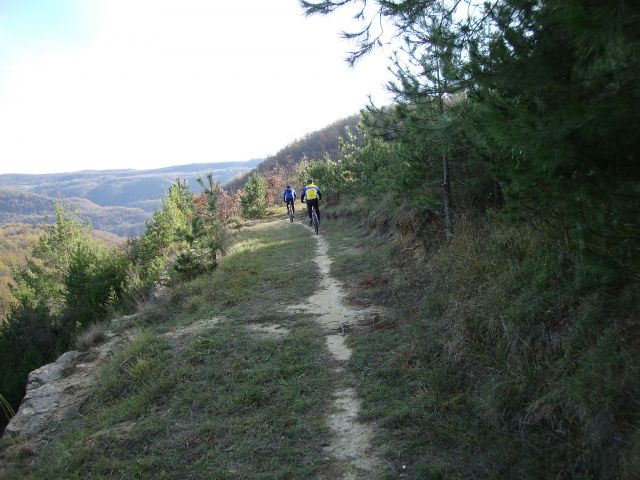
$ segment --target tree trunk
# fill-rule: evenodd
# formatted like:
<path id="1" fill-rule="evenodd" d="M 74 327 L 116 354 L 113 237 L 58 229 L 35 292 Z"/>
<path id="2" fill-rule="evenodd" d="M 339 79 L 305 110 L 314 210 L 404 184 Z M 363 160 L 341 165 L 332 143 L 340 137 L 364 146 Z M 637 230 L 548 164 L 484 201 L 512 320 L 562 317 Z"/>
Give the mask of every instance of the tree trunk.
<path id="1" fill-rule="evenodd" d="M 451 204 L 451 191 L 449 175 L 448 152 L 448 141 L 446 133 L 443 130 L 442 137 L 442 155 L 443 177 L 443 201 L 445 224 L 445 233 L 447 238 L 453 237 L 453 222 Z M 446 85 L 441 78 L 440 74 L 441 70 L 440 61 L 440 57 L 437 57 L 437 92 L 438 106 L 440 117 L 444 119 L 445 106 L 444 103 L 444 97 L 446 90 Z"/>
<path id="2" fill-rule="evenodd" d="M 448 153 L 448 147 L 445 142 L 442 155 L 443 167 L 443 201 L 445 225 L 445 233 L 448 239 L 453 236 L 453 224 L 451 192 L 449 176 Z"/>

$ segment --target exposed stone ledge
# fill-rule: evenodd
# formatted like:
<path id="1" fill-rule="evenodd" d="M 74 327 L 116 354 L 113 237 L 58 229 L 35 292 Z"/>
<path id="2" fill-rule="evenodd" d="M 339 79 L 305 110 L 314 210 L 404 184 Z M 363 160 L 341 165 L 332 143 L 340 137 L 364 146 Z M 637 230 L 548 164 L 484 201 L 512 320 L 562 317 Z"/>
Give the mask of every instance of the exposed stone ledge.
<path id="1" fill-rule="evenodd" d="M 121 337 L 113 333 L 107 333 L 107 341 L 101 345 L 91 348 L 88 352 L 70 351 L 63 354 L 54 362 L 41 367 L 29 373 L 25 396 L 16 414 L 10 421 L 5 430 L 5 434 L 33 440 L 38 444 L 40 439 L 45 442 L 59 427 L 64 420 L 78 414 L 80 407 L 92 391 L 96 379 L 95 372 L 98 366 L 106 357 L 110 356 Z"/>

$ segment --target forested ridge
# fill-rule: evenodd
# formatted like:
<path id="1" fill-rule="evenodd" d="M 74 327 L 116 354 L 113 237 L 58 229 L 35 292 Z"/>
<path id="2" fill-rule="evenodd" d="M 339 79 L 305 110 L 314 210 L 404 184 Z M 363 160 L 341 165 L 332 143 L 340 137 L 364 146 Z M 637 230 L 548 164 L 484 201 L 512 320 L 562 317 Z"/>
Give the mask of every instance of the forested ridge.
<path id="1" fill-rule="evenodd" d="M 68 209 L 77 211 L 82 218 L 91 221 L 94 228 L 105 231 L 109 231 L 117 236 L 138 235 L 144 228 L 144 223 L 151 214 L 139 208 L 133 208 L 121 206 L 101 206 L 83 198 L 65 198 L 65 203 Z M 19 223 L 35 225 L 45 222 L 54 215 L 56 199 L 35 193 L 18 189 L 0 188 L 0 225 Z"/>
<path id="2" fill-rule="evenodd" d="M 158 283 L 174 287 L 176 311 L 203 308 L 193 300 L 179 302 L 203 288 L 225 248 L 226 230 L 238 225 L 240 217 L 260 218 L 281 202 L 282 185 L 313 177 L 323 192 L 323 233 L 333 245 L 334 271 L 348 286 L 354 302 L 381 304 L 388 310 L 370 332 L 353 335 L 355 354 L 348 367 L 364 400 L 362 416 L 379 427 L 378 443 L 386 450 L 386 478 L 613 478 L 631 479 L 640 477 L 640 173 L 638 157 L 640 150 L 640 5 L 623 1 L 503 0 L 477 5 L 464 2 L 408 0 L 397 2 L 375 0 L 362 11 L 363 31 L 345 34 L 356 42 L 352 62 L 380 44 L 390 28 L 403 45 L 391 61 L 397 79 L 388 86 L 396 97 L 392 105 L 370 105 L 361 113 L 356 138 L 340 130 L 339 153 L 311 156 L 299 163 L 295 143 L 284 149 L 277 169 L 259 170 L 225 190 L 208 178 L 197 195 L 183 181 L 173 185 L 141 237 L 119 250 L 107 250 L 87 239 L 86 226 L 61 209 L 34 249 L 32 261 L 16 275 L 15 302 L 0 330 L 1 392 L 15 407 L 27 372 L 66 349 L 90 322 L 141 308 Z M 355 0 L 300 1 L 307 14 L 328 14 L 346 4 L 365 5 Z M 233 310 L 236 304 L 224 301 L 242 288 L 227 277 L 208 298 Z M 239 279 L 251 283 L 255 270 L 238 268 Z M 250 405 L 260 404 L 264 397 L 252 390 Z M 155 309 L 145 317 L 148 323 L 165 314 Z"/>
<path id="3" fill-rule="evenodd" d="M 193 190 L 198 188 L 196 179 L 212 172 L 218 181 L 224 183 L 235 176 L 256 166 L 261 160 L 248 161 L 188 164 L 155 169 L 143 170 L 124 169 L 120 170 L 86 171 L 46 174 L 0 174 L 0 222 L 23 220 L 8 218 L 12 215 L 30 214 L 29 221 L 37 221 L 36 215 L 44 212 L 53 213 L 51 206 L 56 199 L 61 198 L 71 201 L 86 214 L 96 217 L 106 223 L 109 217 L 117 217 L 118 213 L 131 216 L 136 215 L 141 219 L 135 225 L 135 231 L 123 233 L 141 233 L 145 219 L 156 209 L 160 207 L 162 198 L 172 183 L 178 178 L 186 180 Z M 116 228 L 118 224 L 115 219 L 112 226 Z M 34 209 L 39 203 L 39 209 Z"/>
<path id="4" fill-rule="evenodd" d="M 310 133 L 293 141 L 275 154 L 268 157 L 259 164 L 252 170 L 232 179 L 225 184 L 225 189 L 230 192 L 235 192 L 243 187 L 251 174 L 259 173 L 265 176 L 282 175 L 294 171 L 296 166 L 302 162 L 313 160 L 320 160 L 325 158 L 340 159 L 343 153 L 340 147 L 340 141 L 353 135 L 352 141 L 357 141 L 358 132 L 357 127 L 360 120 L 360 115 L 353 115 L 339 120 L 319 130 Z"/>

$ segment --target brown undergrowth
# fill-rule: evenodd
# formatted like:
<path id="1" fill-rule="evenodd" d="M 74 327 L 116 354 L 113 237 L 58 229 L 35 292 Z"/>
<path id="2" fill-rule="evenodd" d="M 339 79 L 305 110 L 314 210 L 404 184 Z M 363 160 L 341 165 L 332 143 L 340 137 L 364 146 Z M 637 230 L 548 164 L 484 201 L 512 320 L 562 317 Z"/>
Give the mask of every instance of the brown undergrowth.
<path id="1" fill-rule="evenodd" d="M 507 226 L 485 222 L 481 225 L 459 219 L 455 237 L 447 242 L 434 236 L 428 213 L 421 218 L 407 219 L 408 213 L 381 206 L 376 213 L 357 203 L 336 209 L 323 227 L 331 245 L 330 254 L 335 258 L 332 273 L 346 284 L 353 302 L 385 304 L 390 308 L 375 326 L 353 338 L 354 355 L 349 365 L 359 378 L 359 394 L 364 398 L 363 419 L 378 419 L 382 428 L 378 442 L 386 448 L 387 458 L 393 466 L 388 477 L 433 478 L 637 478 L 640 474 L 637 451 L 640 446 L 640 367 L 638 310 L 640 289 L 637 284 L 606 281 L 593 275 L 563 243 L 535 225 Z"/>

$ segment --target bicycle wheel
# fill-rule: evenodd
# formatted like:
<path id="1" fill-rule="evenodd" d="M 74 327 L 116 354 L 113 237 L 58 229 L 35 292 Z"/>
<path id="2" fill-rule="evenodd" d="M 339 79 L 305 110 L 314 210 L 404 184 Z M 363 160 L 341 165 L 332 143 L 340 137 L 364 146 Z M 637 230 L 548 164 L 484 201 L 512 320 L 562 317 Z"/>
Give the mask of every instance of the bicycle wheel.
<path id="1" fill-rule="evenodd" d="M 289 204 L 287 204 L 287 208 L 289 217 L 290 219 L 290 221 L 292 224 L 294 220 L 294 216 L 292 206 Z"/>
<path id="2" fill-rule="evenodd" d="M 312 221 L 314 230 L 316 235 L 320 234 L 319 233 L 319 221 L 316 210 L 314 208 L 312 211 Z"/>

